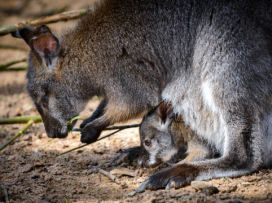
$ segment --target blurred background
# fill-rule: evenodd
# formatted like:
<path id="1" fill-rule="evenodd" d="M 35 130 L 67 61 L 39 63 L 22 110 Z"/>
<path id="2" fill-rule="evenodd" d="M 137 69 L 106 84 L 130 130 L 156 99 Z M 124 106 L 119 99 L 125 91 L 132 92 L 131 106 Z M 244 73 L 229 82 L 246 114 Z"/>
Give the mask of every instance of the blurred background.
<path id="1" fill-rule="evenodd" d="M 48 16 L 56 14 L 67 11 L 82 9 L 86 8 L 91 7 L 99 0 L 67 0 L 0 0 L 0 28 L 24 21 L 40 18 L 44 16 Z M 27 56 L 29 48 L 23 40 L 13 38 L 9 35 L 4 36 L 0 37 L 0 64 L 1 64 L 18 59 Z M 21 71 L 17 72 L 0 72 L 0 96 L 16 93 L 20 93 L 25 90 L 25 83 L 26 85 L 25 76 L 25 71 Z M 55 33 L 53 34 L 59 35 L 63 29 L 72 27 L 78 20 L 70 20 L 65 22 L 63 21 L 57 23 L 49 24 L 50 29 Z M 12 66 L 14 67 L 20 67 L 25 66 L 25 63 L 18 64 Z"/>

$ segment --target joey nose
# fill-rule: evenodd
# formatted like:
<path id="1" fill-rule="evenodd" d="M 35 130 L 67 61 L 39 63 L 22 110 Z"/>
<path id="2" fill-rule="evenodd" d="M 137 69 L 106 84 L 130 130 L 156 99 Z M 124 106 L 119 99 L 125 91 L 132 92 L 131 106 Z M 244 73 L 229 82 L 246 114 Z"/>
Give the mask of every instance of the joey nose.
<path id="1" fill-rule="evenodd" d="M 51 138 L 56 138 L 55 134 L 51 132 L 46 131 L 47 136 Z"/>

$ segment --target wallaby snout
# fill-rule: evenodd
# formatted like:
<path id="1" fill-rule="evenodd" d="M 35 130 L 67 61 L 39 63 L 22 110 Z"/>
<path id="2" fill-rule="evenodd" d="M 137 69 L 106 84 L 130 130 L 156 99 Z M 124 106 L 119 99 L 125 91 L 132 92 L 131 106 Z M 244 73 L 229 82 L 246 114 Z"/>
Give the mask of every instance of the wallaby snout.
<path id="1" fill-rule="evenodd" d="M 62 123 L 52 117 L 49 116 L 43 120 L 45 128 L 47 135 L 51 138 L 66 138 L 68 135 L 68 129 L 73 129 L 74 125 L 75 125 L 76 121 L 73 121 L 71 124 L 67 125 L 67 123 Z"/>
<path id="2" fill-rule="evenodd" d="M 68 135 L 68 130 L 64 128 L 68 126 L 63 127 L 60 125 L 58 125 L 55 121 L 54 123 L 48 122 L 44 122 L 45 127 L 47 135 L 49 136 L 47 137 L 54 138 L 66 138 Z M 51 126 L 53 127 L 50 127 Z"/>

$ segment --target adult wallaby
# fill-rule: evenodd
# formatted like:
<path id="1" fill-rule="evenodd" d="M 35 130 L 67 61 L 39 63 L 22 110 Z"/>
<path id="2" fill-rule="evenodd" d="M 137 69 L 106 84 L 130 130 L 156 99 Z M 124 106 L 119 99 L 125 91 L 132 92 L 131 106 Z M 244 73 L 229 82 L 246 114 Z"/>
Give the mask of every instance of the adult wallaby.
<path id="1" fill-rule="evenodd" d="M 181 116 L 176 116 L 173 112 L 173 107 L 165 102 L 162 102 L 159 106 L 155 108 L 146 115 L 144 117 L 140 127 L 140 134 L 141 146 L 139 149 L 139 155 L 140 156 L 136 157 L 140 166 L 148 167 L 154 167 L 162 163 L 170 160 L 172 156 L 176 155 L 179 152 L 185 152 L 188 156 L 179 163 L 204 160 L 208 158 L 211 158 L 217 155 L 217 151 L 214 147 L 209 145 L 203 140 L 202 140 L 197 136 L 195 136 L 194 132 L 190 128 L 190 126 L 186 126 Z M 129 153 L 131 153 L 130 150 L 125 150 Z M 131 152 L 135 154 L 135 150 Z"/>
<path id="2" fill-rule="evenodd" d="M 161 94 L 166 85 L 170 81 L 178 67 L 174 66 L 169 67 L 168 50 L 177 43 L 170 38 L 181 41 L 182 39 L 179 35 L 184 25 L 179 24 L 179 13 L 180 9 L 176 10 L 181 1 L 166 2 L 157 0 L 140 1 L 128 0 L 105 0 L 100 3 L 93 12 L 91 11 L 79 21 L 76 27 L 63 33 L 60 38 L 51 33 L 50 29 L 44 25 L 37 28 L 27 27 L 21 29 L 11 34 L 15 37 L 23 38 L 30 47 L 27 89 L 30 95 L 43 119 L 48 136 L 54 138 L 63 138 L 67 136 L 67 124 L 69 120 L 77 115 L 84 108 L 87 101 L 96 95 L 104 98 L 91 117 L 83 121 L 82 125 L 82 142 L 90 143 L 97 140 L 102 130 L 109 125 L 144 115 L 161 101 Z M 177 24 L 177 36 L 168 37 L 167 30 L 172 31 L 168 26 L 172 27 Z M 175 8 L 175 17 L 168 15 Z M 185 60 L 185 54 L 179 61 Z M 166 43 L 170 45 L 167 49 Z"/>
<path id="3" fill-rule="evenodd" d="M 82 110 L 86 101 L 96 94 L 104 98 L 92 117 L 83 122 L 82 141 L 89 143 L 97 139 L 101 131 L 108 125 L 138 116 L 154 107 L 162 100 L 172 104 L 174 113 L 182 116 L 185 124 L 199 137 L 214 144 L 222 156 L 216 159 L 180 164 L 151 176 L 140 187 L 138 191 L 142 191 L 146 188 L 154 189 L 164 187 L 178 187 L 194 179 L 202 180 L 217 177 L 247 174 L 270 162 L 272 145 L 272 137 L 270 130 L 272 119 L 272 24 L 272 2 L 268 0 L 257 1 L 247 0 L 234 1 L 206 0 L 174 0 L 170 1 L 152 0 L 107 0 L 81 20 L 75 28 L 63 34 L 59 40 L 47 27 L 21 29 L 13 35 L 22 38 L 31 46 L 28 74 L 28 91 L 42 116 L 49 137 L 67 137 L 66 123 Z"/>
<path id="4" fill-rule="evenodd" d="M 151 176 L 138 188 L 137 192 L 141 192 L 147 189 L 156 189 L 164 187 L 167 189 L 180 187 L 193 180 L 204 180 L 227 176 L 236 176 L 248 174 L 261 168 L 271 165 L 272 161 L 272 108 L 272 38 L 270 34 L 272 27 L 269 23 L 272 18 L 272 9 L 265 9 L 265 5 L 270 7 L 272 2 L 262 1 L 258 5 L 250 1 L 224 1 L 211 1 L 212 5 L 206 2 L 208 7 L 205 13 L 211 16 L 202 15 L 197 28 L 190 31 L 194 34 L 192 48 L 189 57 L 189 64 L 181 68 L 163 91 L 162 98 L 164 102 L 171 104 L 174 114 L 182 117 L 185 126 L 190 126 L 190 131 L 194 131 L 194 136 L 205 142 L 204 147 L 213 146 L 214 150 L 220 154 L 218 158 L 187 162 L 183 161 L 173 167 L 158 172 Z M 154 142 L 164 141 L 171 131 L 169 127 L 171 119 L 168 113 L 155 124 L 143 119 L 141 134 L 151 133 L 146 129 L 155 128 L 152 132 L 165 134 Z M 150 164 L 157 163 L 151 155 Z M 192 10 L 192 15 L 197 12 L 196 5 Z M 151 146 L 152 140 L 148 139 L 147 144 Z M 260 13 L 265 12 L 266 17 Z"/>

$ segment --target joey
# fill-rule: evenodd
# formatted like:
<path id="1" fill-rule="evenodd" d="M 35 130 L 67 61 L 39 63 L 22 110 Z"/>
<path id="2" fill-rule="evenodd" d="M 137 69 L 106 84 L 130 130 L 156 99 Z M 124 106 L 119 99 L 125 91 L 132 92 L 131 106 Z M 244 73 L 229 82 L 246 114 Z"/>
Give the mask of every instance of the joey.
<path id="1" fill-rule="evenodd" d="M 138 164 L 147 168 L 156 166 L 162 163 L 169 161 L 172 157 L 178 153 L 182 152 L 187 154 L 187 157 L 180 162 L 196 161 L 203 160 L 211 157 L 216 154 L 211 150 L 209 146 L 205 146 L 204 141 L 198 140 L 197 136 L 194 136 L 194 132 L 190 128 L 190 126 L 186 126 L 181 116 L 178 116 L 173 113 L 173 109 L 172 105 L 165 102 L 162 102 L 160 105 L 146 115 L 144 117 L 140 127 L 140 138 L 141 142 L 140 151 L 138 159 Z"/>

